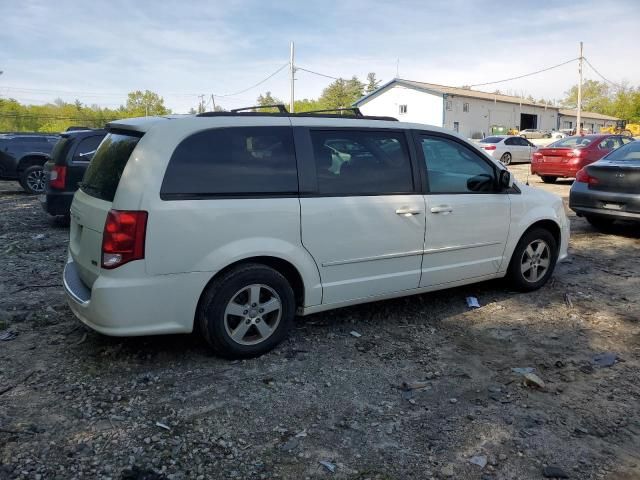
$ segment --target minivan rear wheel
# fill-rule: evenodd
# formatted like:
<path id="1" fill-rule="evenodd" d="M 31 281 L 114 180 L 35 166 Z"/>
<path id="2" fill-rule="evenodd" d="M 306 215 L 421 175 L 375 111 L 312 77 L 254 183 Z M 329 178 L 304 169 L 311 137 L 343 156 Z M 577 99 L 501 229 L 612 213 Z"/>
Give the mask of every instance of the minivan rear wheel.
<path id="1" fill-rule="evenodd" d="M 544 228 L 534 228 L 524 234 L 516 246 L 511 259 L 506 277 L 512 287 L 520 291 L 532 291 L 538 289 L 544 285 L 552 274 L 557 260 L 558 249 L 556 241 L 552 234 Z"/>
<path id="2" fill-rule="evenodd" d="M 217 353 L 230 358 L 241 358 L 257 356 L 266 353 L 287 337 L 295 315 L 295 298 L 293 290 L 286 278 L 276 270 L 261 264 L 246 264 L 230 271 L 213 281 L 204 294 L 198 314 L 198 325 L 205 339 Z"/>

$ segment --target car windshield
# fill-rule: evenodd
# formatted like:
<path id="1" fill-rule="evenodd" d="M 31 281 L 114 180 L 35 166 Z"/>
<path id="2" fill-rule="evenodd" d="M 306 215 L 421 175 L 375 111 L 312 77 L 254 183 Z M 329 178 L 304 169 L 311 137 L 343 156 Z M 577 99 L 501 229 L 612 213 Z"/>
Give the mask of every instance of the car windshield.
<path id="1" fill-rule="evenodd" d="M 591 138 L 579 136 L 570 137 L 556 141 L 548 146 L 550 148 L 582 148 L 588 145 L 592 142 Z"/>
<path id="2" fill-rule="evenodd" d="M 482 143 L 498 143 L 504 139 L 501 137 L 486 137 L 479 142 Z"/>
<path id="3" fill-rule="evenodd" d="M 636 161 L 640 160 L 640 141 L 634 141 L 630 143 L 615 150 L 604 158 L 608 161 Z"/>

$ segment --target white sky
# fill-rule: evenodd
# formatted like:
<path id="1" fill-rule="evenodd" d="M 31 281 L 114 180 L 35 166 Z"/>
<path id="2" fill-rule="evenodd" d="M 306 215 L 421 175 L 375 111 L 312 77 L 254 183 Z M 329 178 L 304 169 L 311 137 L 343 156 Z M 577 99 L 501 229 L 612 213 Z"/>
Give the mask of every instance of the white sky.
<path id="1" fill-rule="evenodd" d="M 198 94 L 217 95 L 239 91 L 260 81 L 288 61 L 290 39 L 296 42 L 296 63 L 305 68 L 333 76 L 365 78 L 372 70 L 383 82 L 395 78 L 397 58 L 401 78 L 458 86 L 492 81 L 534 71 L 578 56 L 578 41 L 584 41 L 586 58 L 610 81 L 640 86 L 640 63 L 634 50 L 640 30 L 640 0 L 562 2 L 420 1 L 329 0 L 285 1 L 236 0 L 171 2 L 158 0 L 60 1 L 22 1 L 0 0 L 0 71 L 0 97 L 12 97 L 26 103 L 42 104 L 59 97 L 65 100 L 115 107 L 125 102 L 127 91 L 146 88 L 164 96 L 166 105 L 179 114 L 198 104 Z M 558 99 L 577 81 L 577 64 L 571 64 L 533 77 L 479 88 Z M 286 102 L 290 93 L 286 68 L 263 85 L 237 96 L 217 98 L 216 102 L 227 108 L 254 104 L 257 96 L 268 90 Z M 296 98 L 317 97 L 331 80 L 300 71 L 296 75 Z M 585 67 L 585 78 L 600 79 L 589 67 Z"/>

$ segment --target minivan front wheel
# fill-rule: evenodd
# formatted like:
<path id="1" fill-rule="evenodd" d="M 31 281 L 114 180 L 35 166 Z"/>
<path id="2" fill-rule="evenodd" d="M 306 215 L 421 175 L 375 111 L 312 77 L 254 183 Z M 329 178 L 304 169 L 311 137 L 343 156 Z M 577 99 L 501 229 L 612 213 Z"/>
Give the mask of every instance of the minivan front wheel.
<path id="1" fill-rule="evenodd" d="M 532 291 L 538 289 L 544 285 L 552 274 L 557 260 L 557 244 L 555 238 L 548 230 L 541 228 L 535 228 L 523 234 L 513 253 L 508 270 L 507 278 L 518 291 Z"/>
<path id="2" fill-rule="evenodd" d="M 266 353 L 287 337 L 295 315 L 295 299 L 293 290 L 285 277 L 272 268 L 258 264 L 247 264 L 228 272 L 212 282 L 205 293 L 198 314 L 199 327 L 208 343 L 221 355 L 232 358 L 239 358 L 256 356 Z"/>

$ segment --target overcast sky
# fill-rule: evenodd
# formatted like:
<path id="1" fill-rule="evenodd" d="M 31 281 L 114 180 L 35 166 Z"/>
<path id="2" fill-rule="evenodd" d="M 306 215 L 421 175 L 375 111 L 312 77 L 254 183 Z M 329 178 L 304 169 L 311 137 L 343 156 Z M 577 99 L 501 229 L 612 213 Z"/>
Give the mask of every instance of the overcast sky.
<path id="1" fill-rule="evenodd" d="M 395 77 L 398 58 L 400 78 L 457 86 L 487 82 L 531 72 L 578 56 L 578 41 L 585 42 L 585 55 L 599 72 L 612 81 L 640 85 L 640 63 L 634 50 L 640 29 L 640 0 L 560 2 L 510 2 L 474 1 L 449 0 L 445 2 L 416 1 L 332 0 L 278 1 L 244 0 L 167 2 L 162 0 L 22 1 L 0 0 L 0 71 L 0 98 L 9 96 L 27 103 L 41 104 L 59 97 L 71 101 L 77 98 L 84 103 L 115 107 L 124 102 L 128 90 L 149 89 L 162 94 L 168 107 L 181 114 L 198 103 L 197 94 L 220 95 L 237 92 L 258 82 L 289 61 L 289 41 L 295 41 L 297 65 L 335 77 L 365 76 L 372 71 L 385 82 Z M 477 89 L 522 92 L 538 97 L 558 98 L 577 81 L 577 64 L 572 64 L 526 79 L 482 87 Z M 257 95 L 268 90 L 285 101 L 289 95 L 288 73 L 286 68 L 262 85 L 236 96 L 216 98 L 220 105 L 231 108 L 255 103 Z M 296 74 L 296 98 L 317 97 L 331 80 L 301 71 Z M 600 78 L 586 66 L 585 78 Z"/>

